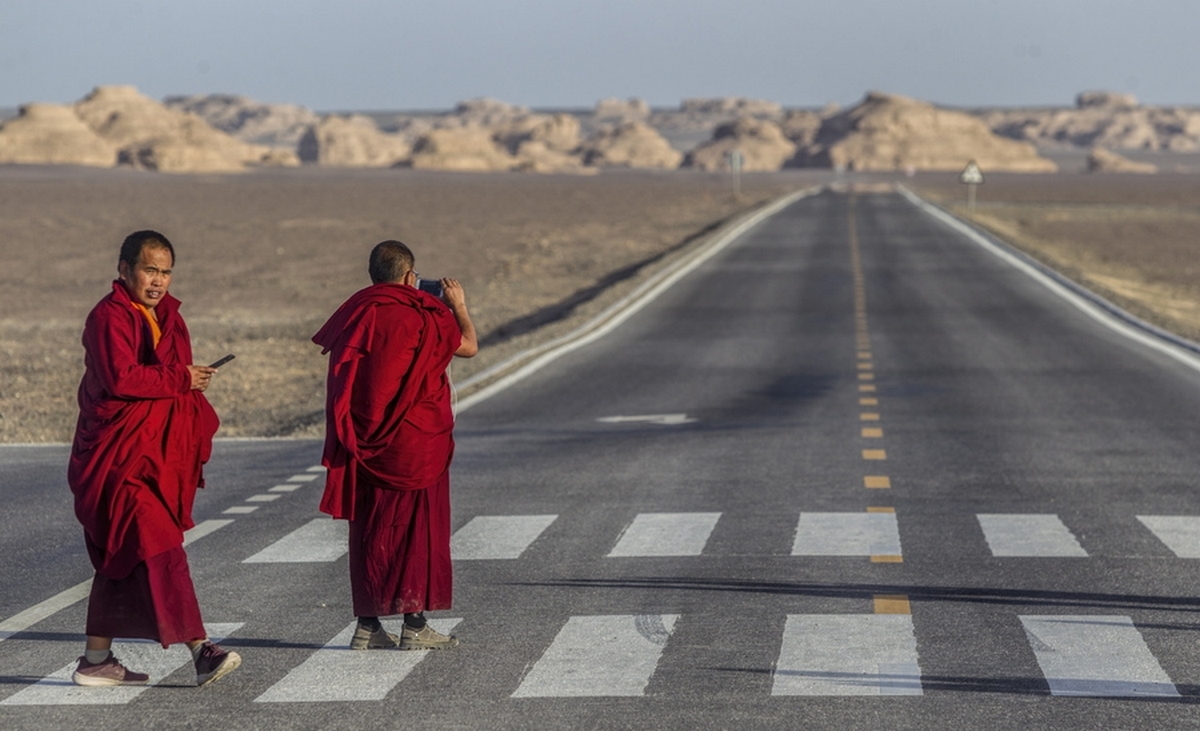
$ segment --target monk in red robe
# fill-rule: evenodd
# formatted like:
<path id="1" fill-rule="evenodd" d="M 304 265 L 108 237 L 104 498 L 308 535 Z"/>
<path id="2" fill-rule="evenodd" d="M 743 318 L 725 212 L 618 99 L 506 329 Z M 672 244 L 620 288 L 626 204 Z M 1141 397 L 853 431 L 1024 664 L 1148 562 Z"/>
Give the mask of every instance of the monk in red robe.
<path id="1" fill-rule="evenodd" d="M 199 686 L 209 683 L 239 667 L 240 657 L 208 641 L 183 547 L 183 532 L 193 526 L 192 507 L 196 489 L 203 486 L 202 465 L 209 457 L 219 419 L 203 394 L 216 370 L 193 364 L 189 332 L 179 312 L 179 301 L 168 293 L 175 259 L 173 245 L 161 233 L 139 230 L 123 241 L 113 290 L 91 310 L 84 329 L 85 371 L 78 393 L 80 411 L 68 469 L 68 481 L 75 498 L 75 512 L 84 529 L 86 546 L 95 571 L 88 607 L 86 651 L 72 677 L 80 685 L 109 686 L 147 683 L 148 675 L 125 668 L 111 652 L 112 637 L 145 638 L 167 645 L 184 642 L 192 651 Z"/>
<path id="2" fill-rule="evenodd" d="M 320 509 L 334 518 L 349 520 L 349 566 L 354 612 L 359 621 L 350 648 L 440 649 L 457 645 L 457 638 L 437 632 L 425 622 L 424 611 L 451 608 L 452 597 L 450 534 L 449 468 L 453 452 L 453 416 L 447 367 L 454 356 L 472 357 L 479 349 L 461 285 L 454 279 L 440 279 L 441 296 L 419 289 L 412 251 L 400 241 L 384 241 L 371 250 L 368 270 L 373 284 L 349 297 L 312 339 L 330 356 L 327 382 L 326 437 L 322 463 L 329 470 Z M 400 636 L 384 631 L 378 617 L 404 613 L 404 626 Z"/>

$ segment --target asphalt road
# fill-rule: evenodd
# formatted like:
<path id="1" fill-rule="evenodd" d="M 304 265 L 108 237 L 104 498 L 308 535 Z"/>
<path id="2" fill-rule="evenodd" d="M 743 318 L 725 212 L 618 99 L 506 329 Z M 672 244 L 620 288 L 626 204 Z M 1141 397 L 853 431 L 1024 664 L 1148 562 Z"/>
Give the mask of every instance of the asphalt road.
<path id="1" fill-rule="evenodd" d="M 99 721 L 110 727 L 351 728 L 1190 728 L 1200 724 L 1200 588 L 1195 559 L 1200 556 L 1200 371 L 1187 360 L 1129 338 L 898 195 L 825 193 L 800 200 L 744 235 L 614 331 L 460 414 L 454 473 L 456 602 L 439 620 L 453 625 L 462 647 L 438 653 L 348 652 L 339 636 L 351 621 L 344 554 L 317 512 L 319 443 L 311 441 L 222 442 L 195 511 L 205 531 L 188 547 L 205 617 L 245 658 L 245 667 L 210 688 L 194 690 L 186 667 L 165 663 L 160 683 L 133 697 L 71 688 L 55 677 L 79 655 L 85 603 L 78 600 L 29 624 L 30 612 L 86 581 L 90 573 L 63 480 L 65 447 L 0 447 L 0 716 L 0 727 L 48 729 Z M 157 648 L 134 645 L 123 656 L 163 657 Z"/>

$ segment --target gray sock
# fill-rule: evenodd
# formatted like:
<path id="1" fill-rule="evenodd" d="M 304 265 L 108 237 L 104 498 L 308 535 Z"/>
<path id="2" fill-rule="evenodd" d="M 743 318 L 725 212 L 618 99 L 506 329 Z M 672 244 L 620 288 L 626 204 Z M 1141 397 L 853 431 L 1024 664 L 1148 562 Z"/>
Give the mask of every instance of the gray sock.
<path id="1" fill-rule="evenodd" d="M 206 644 L 209 644 L 207 639 L 202 642 L 194 647 L 189 649 L 191 653 L 194 661 L 198 659 L 201 651 Z"/>
<path id="2" fill-rule="evenodd" d="M 111 649 L 104 649 L 102 650 L 85 650 L 85 659 L 90 664 L 99 664 L 105 662 L 111 654 Z"/>

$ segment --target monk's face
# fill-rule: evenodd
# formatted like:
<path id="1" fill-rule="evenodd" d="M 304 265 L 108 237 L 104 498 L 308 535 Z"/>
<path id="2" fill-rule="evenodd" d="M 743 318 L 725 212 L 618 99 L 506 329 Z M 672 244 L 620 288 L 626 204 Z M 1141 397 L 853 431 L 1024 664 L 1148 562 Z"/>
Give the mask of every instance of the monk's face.
<path id="1" fill-rule="evenodd" d="M 171 279 L 173 263 L 170 251 L 162 247 L 148 246 L 142 248 L 137 262 L 132 266 L 123 261 L 119 265 L 120 279 L 128 290 L 133 300 L 152 310 L 167 292 Z"/>

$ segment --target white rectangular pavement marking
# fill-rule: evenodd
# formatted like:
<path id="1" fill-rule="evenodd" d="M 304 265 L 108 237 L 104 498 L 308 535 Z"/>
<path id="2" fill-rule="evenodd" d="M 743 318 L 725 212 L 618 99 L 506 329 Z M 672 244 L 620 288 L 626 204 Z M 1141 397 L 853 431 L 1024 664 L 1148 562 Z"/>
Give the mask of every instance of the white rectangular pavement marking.
<path id="1" fill-rule="evenodd" d="M 608 556 L 615 557 L 658 556 L 696 556 L 701 554 L 721 514 L 717 513 L 643 513 L 638 515 L 625 531 Z"/>
<path id="2" fill-rule="evenodd" d="M 232 506 L 221 512 L 224 514 L 248 514 L 257 510 L 258 506 Z"/>
<path id="3" fill-rule="evenodd" d="M 612 616 L 573 616 L 562 628 L 551 645 L 525 676 L 511 697 L 587 697 L 642 696 L 679 615 L 616 615 Z"/>
<path id="4" fill-rule="evenodd" d="M 1200 516 L 1135 516 L 1142 523 L 1179 558 L 1200 558 Z"/>
<path id="5" fill-rule="evenodd" d="M 374 701 L 381 700 L 423 660 L 435 651 L 405 651 L 386 649 L 356 651 L 349 649 L 349 642 L 358 622 L 353 622 L 320 649 L 315 652 L 257 698 L 254 702 L 297 702 Z M 461 619 L 429 619 L 430 625 L 439 632 L 450 633 Z M 404 620 L 382 620 L 383 626 L 390 632 L 400 634 Z"/>
<path id="6" fill-rule="evenodd" d="M 780 654 L 776 664 L 772 695 L 796 696 L 923 695 L 915 638 L 911 614 L 811 614 L 787 616 Z"/>
<path id="7" fill-rule="evenodd" d="M 451 536 L 451 555 L 454 560 L 517 559 L 558 516 L 554 515 L 526 515 L 522 516 L 476 516 Z"/>
<path id="8" fill-rule="evenodd" d="M 0 705 L 115 705 L 126 704 L 179 669 L 192 663 L 190 651 L 183 645 L 174 645 L 165 650 L 155 641 L 114 641 L 112 652 L 128 669 L 150 674 L 148 684 L 138 686 L 96 687 L 76 686 L 71 679 L 77 665 L 75 661 L 0 702 Z M 243 623 L 214 623 L 205 626 L 211 640 L 218 643 L 241 627 Z"/>
<path id="9" fill-rule="evenodd" d="M 268 489 L 268 493 L 289 493 L 297 490 L 304 486 L 304 485 L 297 483 L 288 483 L 284 484 L 276 485 Z"/>
<path id="10" fill-rule="evenodd" d="M 1129 617 L 1102 615 L 1028 615 L 1020 617 L 1030 645 L 1054 696 L 1179 697 L 1179 692 L 1154 657 Z"/>
<path id="11" fill-rule="evenodd" d="M 902 555 L 896 517 L 895 513 L 827 513 L 801 512 L 791 555 L 847 556 Z"/>
<path id="12" fill-rule="evenodd" d="M 307 483 L 315 480 L 321 475 L 317 474 L 299 474 L 288 478 L 287 482 L 296 483 Z"/>
<path id="13" fill-rule="evenodd" d="M 1071 532 L 1055 514 L 977 514 L 977 518 L 993 556 L 1000 557 L 1084 557 L 1088 555 Z"/>
<path id="14" fill-rule="evenodd" d="M 343 520 L 335 520 L 327 517 L 315 519 L 297 529 L 243 561 L 243 563 L 299 563 L 332 562 L 348 551 L 348 522 Z"/>

